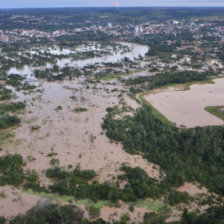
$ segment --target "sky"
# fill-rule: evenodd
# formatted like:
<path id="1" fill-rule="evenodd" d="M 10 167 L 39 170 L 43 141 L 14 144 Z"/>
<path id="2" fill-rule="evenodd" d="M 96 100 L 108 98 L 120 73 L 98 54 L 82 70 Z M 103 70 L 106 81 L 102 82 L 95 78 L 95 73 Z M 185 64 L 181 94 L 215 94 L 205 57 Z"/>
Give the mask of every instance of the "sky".
<path id="1" fill-rule="evenodd" d="M 146 6 L 150 7 L 161 6 L 170 6 L 168 7 L 177 6 L 185 6 L 192 7 L 196 6 L 205 7 L 224 7 L 224 0 L 0 0 L 0 8 L 32 8 L 55 7 L 121 7 Z"/>

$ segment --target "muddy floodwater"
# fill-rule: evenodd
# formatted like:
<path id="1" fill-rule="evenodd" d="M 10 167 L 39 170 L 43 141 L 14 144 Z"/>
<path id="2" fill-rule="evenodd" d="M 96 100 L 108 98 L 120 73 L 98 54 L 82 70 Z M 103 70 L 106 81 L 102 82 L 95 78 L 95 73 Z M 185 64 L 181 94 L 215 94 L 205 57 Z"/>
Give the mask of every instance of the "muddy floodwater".
<path id="1" fill-rule="evenodd" d="M 134 60 L 139 57 L 139 56 L 144 57 L 146 53 L 147 53 L 149 48 L 145 45 L 141 45 L 133 43 L 121 42 L 117 42 L 124 47 L 128 47 L 129 51 L 125 52 L 124 53 L 122 49 L 120 50 L 115 50 L 110 53 L 113 55 L 105 55 L 101 57 L 97 57 L 81 60 L 75 60 L 71 58 L 58 59 L 56 64 L 61 68 L 65 67 L 66 66 L 72 66 L 80 68 L 82 68 L 85 66 L 104 63 L 117 63 L 124 59 L 124 58 L 128 58 L 130 60 Z M 34 73 L 32 72 L 36 69 L 40 69 L 43 70 L 47 68 L 51 68 L 54 66 L 51 64 L 46 62 L 46 66 L 36 67 L 29 66 L 25 65 L 22 69 L 18 69 L 14 67 L 13 67 L 9 69 L 8 74 L 18 74 L 24 76 L 30 77 L 30 75 Z M 58 55 L 59 54 L 60 56 L 60 52 L 58 49 L 54 50 L 50 49 L 50 53 Z M 65 53 L 73 53 L 69 51 Z"/>
<path id="2" fill-rule="evenodd" d="M 38 172 L 42 184 L 46 186 L 49 184 L 49 180 L 45 177 L 45 170 L 51 167 L 50 162 L 53 159 L 58 159 L 58 165 L 62 167 L 66 167 L 71 164 L 74 169 L 78 164 L 83 170 L 92 169 L 96 171 L 98 182 L 111 181 L 123 172 L 119 171 L 123 163 L 129 164 L 132 167 L 140 167 L 145 170 L 150 177 L 159 179 L 160 174 L 159 167 L 150 163 L 140 155 L 131 155 L 124 151 L 121 144 L 110 142 L 101 127 L 103 118 L 106 114 L 106 108 L 119 104 L 119 100 L 118 95 L 123 88 L 121 84 L 117 83 L 112 85 L 104 83 L 94 84 L 85 84 L 85 80 L 77 79 L 72 81 L 56 82 L 39 82 L 38 87 L 32 94 L 23 94 L 23 92 L 17 92 L 17 101 L 26 100 L 27 104 L 26 112 L 17 115 L 23 120 L 19 128 L 13 130 L 15 137 L 3 143 L 5 150 L 0 152 L 0 156 L 9 153 L 18 153 L 22 155 L 27 165 L 25 169 L 33 169 Z M 12 197 L 11 188 L 0 188 L 0 192 L 4 190 L 6 197 L 4 200 L 0 200 L 0 215 L 7 217 L 26 211 L 34 205 L 39 198 L 23 194 L 15 203 Z M 100 216 L 106 220 L 110 220 L 112 213 L 116 212 L 116 209 L 108 208 L 104 208 Z M 125 102 L 134 109 L 138 107 L 136 101 L 124 95 Z M 143 220 L 145 208 L 137 208 L 142 212 L 135 219 Z M 121 214 L 126 214 L 128 211 L 128 205 L 116 216 L 118 220 Z M 74 111 L 75 108 L 85 108 L 88 110 L 80 113 Z M 118 91 L 111 91 L 116 87 Z M 31 127 L 39 127 L 35 130 Z M 53 152 L 54 156 L 48 156 Z M 32 200 L 36 202 L 31 204 Z"/>
<path id="3" fill-rule="evenodd" d="M 166 89 L 161 89 L 161 91 L 156 91 L 156 93 L 147 95 L 144 98 L 162 114 L 166 117 L 172 122 L 176 123 L 177 126 L 181 126 L 183 125 L 189 128 L 200 126 L 223 125 L 224 123 L 222 120 L 206 111 L 205 107 L 209 106 L 213 106 L 224 105 L 224 78 L 214 80 L 215 84 L 202 84 L 204 85 L 197 84 L 190 86 L 190 90 L 182 91 L 174 87 L 170 87 Z"/>

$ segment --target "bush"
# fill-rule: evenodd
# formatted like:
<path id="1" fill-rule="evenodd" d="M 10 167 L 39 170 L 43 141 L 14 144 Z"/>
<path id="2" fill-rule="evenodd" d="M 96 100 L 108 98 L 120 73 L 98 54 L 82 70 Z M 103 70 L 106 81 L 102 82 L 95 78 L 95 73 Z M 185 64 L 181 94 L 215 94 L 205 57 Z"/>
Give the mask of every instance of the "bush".
<path id="1" fill-rule="evenodd" d="M 7 184 L 17 186 L 21 184 L 23 182 L 24 178 L 23 167 L 22 169 L 23 162 L 23 158 L 19 155 L 17 154 L 13 155 L 9 154 L 8 155 L 1 157 L 0 158 L 0 174 L 1 172 L 0 179 L 0 185 L 5 185 Z"/>
<path id="2" fill-rule="evenodd" d="M 12 127 L 19 124 L 21 121 L 18 117 L 14 116 L 11 116 L 7 114 L 0 116 L 0 129 L 6 129 L 10 127 Z"/>
<path id="3" fill-rule="evenodd" d="M 60 205 L 49 203 L 49 202 L 45 204 L 47 205 L 38 205 L 30 210 L 24 215 L 19 215 L 12 220 L 11 219 L 10 224 L 47 224 L 45 223 L 52 224 L 63 224 L 80 223 L 83 217 L 83 211 L 74 205 L 58 206 Z"/>

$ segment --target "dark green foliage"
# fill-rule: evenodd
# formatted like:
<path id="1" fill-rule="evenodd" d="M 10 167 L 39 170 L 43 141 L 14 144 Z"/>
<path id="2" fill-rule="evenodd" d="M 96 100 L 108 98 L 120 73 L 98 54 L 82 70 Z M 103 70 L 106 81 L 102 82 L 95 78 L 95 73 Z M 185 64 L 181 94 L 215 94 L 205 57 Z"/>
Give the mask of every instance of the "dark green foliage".
<path id="1" fill-rule="evenodd" d="M 35 85 L 31 85 L 27 82 L 23 82 L 24 78 L 21 76 L 17 74 L 12 74 L 10 75 L 9 75 L 7 80 L 6 83 L 7 84 L 12 86 L 16 88 L 17 91 L 24 90 L 31 90 L 36 88 L 36 86 Z"/>
<path id="2" fill-rule="evenodd" d="M 187 192 L 181 192 L 175 191 L 171 191 L 170 193 L 169 191 L 168 198 L 168 202 L 170 205 L 174 205 L 180 203 L 187 203 L 189 202 L 191 198 Z"/>
<path id="3" fill-rule="evenodd" d="M 133 168 L 124 166 L 120 169 L 126 173 L 118 177 L 121 180 L 125 180 L 128 182 L 125 186 L 124 189 L 120 189 L 117 183 L 103 182 L 105 183 L 99 184 L 97 181 L 92 181 L 92 180 L 96 175 L 94 171 L 89 170 L 81 171 L 77 168 L 70 172 L 64 170 L 58 167 L 55 167 L 47 170 L 46 176 L 54 181 L 53 185 L 48 188 L 53 192 L 65 195 L 72 195 L 80 199 L 89 198 L 95 201 L 98 200 L 110 200 L 115 201 L 121 199 L 124 201 L 134 201 L 140 198 L 145 198 L 149 197 L 154 198 L 159 198 L 167 192 L 176 193 L 169 188 L 164 186 L 163 186 L 153 179 L 148 176 L 145 171 L 140 168 Z M 187 202 L 183 196 L 182 198 L 182 192 L 178 198 L 179 199 L 173 199 L 172 203 L 176 203 Z M 88 183 L 91 181 L 92 183 Z"/>
<path id="4" fill-rule="evenodd" d="M 202 215 L 197 216 L 197 214 L 193 212 L 194 213 L 190 213 L 185 209 L 182 215 L 181 224 L 218 224 L 223 224 L 224 222 L 224 208 L 223 206 L 221 207 L 212 207 L 208 209 L 206 213 L 200 214 Z"/>
<path id="5" fill-rule="evenodd" d="M 78 168 L 77 168 L 70 172 L 68 172 L 58 167 L 56 167 L 47 170 L 46 175 L 47 177 L 53 179 L 55 183 L 48 188 L 53 192 L 55 192 L 66 195 L 72 195 L 79 199 L 86 198 L 90 198 L 93 200 L 105 199 L 112 200 L 116 200 L 118 197 L 119 193 L 118 188 L 116 184 L 108 183 L 99 184 L 97 181 L 93 181 L 90 185 L 89 182 L 90 180 L 91 182 L 96 175 L 94 171 L 92 170 L 86 170 L 82 171 Z"/>
<path id="6" fill-rule="evenodd" d="M 140 88 L 140 89 L 133 89 L 132 88 L 132 92 L 138 92 L 142 89 L 143 90 L 152 90 L 152 89 L 164 86 L 171 84 L 179 84 L 191 82 L 196 81 L 203 81 L 208 79 L 211 74 L 212 73 L 205 73 L 207 72 L 201 73 L 193 71 L 184 71 L 182 72 L 166 72 L 158 74 L 153 76 L 145 77 L 140 77 L 142 76 L 132 79 L 125 80 L 123 81 L 127 84 L 125 85 L 131 85 L 142 84 Z"/>
<path id="7" fill-rule="evenodd" d="M 4 217 L 0 216 L 0 224 L 5 224 L 6 223 L 6 219 Z"/>
<path id="8" fill-rule="evenodd" d="M 154 213 L 150 212 L 152 213 L 145 213 L 144 218 L 144 222 L 142 223 L 147 224 L 163 224 L 165 223 L 164 220 L 162 220 L 158 214 Z"/>
<path id="9" fill-rule="evenodd" d="M 0 116 L 0 129 L 6 129 L 13 126 L 18 125 L 21 121 L 18 117 L 14 116 L 11 116 L 7 114 Z"/>
<path id="10" fill-rule="evenodd" d="M 23 168 L 22 167 L 23 163 L 23 159 L 20 155 L 16 154 L 14 155 L 8 154 L 8 155 L 1 157 L 0 158 L 0 185 L 5 185 L 7 184 L 17 186 L 21 184 L 23 182 L 24 178 Z"/>
<path id="11" fill-rule="evenodd" d="M 33 191 L 40 192 L 47 192 L 47 189 L 45 187 L 41 187 L 40 184 L 40 182 L 38 174 L 33 170 L 28 170 L 25 174 L 25 178 L 23 186 L 26 189 L 32 189 Z"/>
<path id="12" fill-rule="evenodd" d="M 137 200 L 135 199 L 141 198 L 145 198 L 149 197 L 154 198 L 158 198 L 161 196 L 162 192 L 161 187 L 157 182 L 157 181 L 149 177 L 148 176 L 145 172 L 145 171 L 138 167 L 137 168 L 133 168 L 125 166 L 124 166 L 120 169 L 126 173 L 126 174 L 122 176 L 122 178 L 128 180 L 128 184 L 125 185 L 122 196 L 121 196 L 124 201 Z"/>
<path id="13" fill-rule="evenodd" d="M 17 187 L 23 184 L 23 187 L 27 189 L 31 189 L 35 191 L 39 191 L 46 192 L 48 191 L 44 188 L 42 186 L 41 188 L 39 178 L 36 172 L 34 171 L 28 171 L 24 174 L 23 165 L 23 159 L 20 155 L 16 154 L 15 155 L 9 154 L 6 155 L 1 157 L 0 158 L 0 185 L 3 186 L 7 184 L 9 185 L 13 185 Z"/>
<path id="14" fill-rule="evenodd" d="M 120 221 L 115 221 L 114 224 L 127 224 L 128 222 L 129 220 L 130 222 L 130 218 L 128 214 L 126 214 L 122 216 Z"/>
<path id="15" fill-rule="evenodd" d="M 12 220 L 11 219 L 10 224 L 66 224 L 79 223 L 82 219 L 83 215 L 83 211 L 73 205 L 60 206 L 56 204 L 46 204 L 48 205 L 38 206 L 38 205 L 30 210 L 24 215 L 23 216 L 19 215 Z"/>
<path id="16" fill-rule="evenodd" d="M 0 104 L 0 129 L 5 129 L 19 124 L 21 121 L 18 117 L 9 115 L 10 114 L 4 114 L 7 112 L 16 112 L 16 111 L 24 109 L 26 105 L 22 102 L 18 102 L 16 103 L 10 103 L 8 104 L 4 103 Z"/>
<path id="17" fill-rule="evenodd" d="M 223 178 L 224 172 L 224 154 L 223 150 L 224 146 L 224 127 L 208 127 L 202 128 L 198 127 L 194 129 L 179 129 L 168 123 L 164 123 L 154 115 L 151 108 L 146 105 L 136 111 L 134 117 L 127 116 L 120 120 L 113 120 L 114 112 L 111 108 L 104 121 L 103 128 L 107 130 L 107 136 L 112 139 L 123 143 L 125 150 L 131 153 L 142 152 L 147 159 L 152 162 L 160 165 L 161 169 L 167 174 L 163 182 L 164 186 L 171 186 L 176 187 L 181 185 L 186 181 L 192 182 L 197 181 L 201 183 L 213 191 L 224 196 L 224 182 Z"/>
<path id="18" fill-rule="evenodd" d="M 0 100 L 7 100 L 12 98 L 12 90 L 6 88 L 1 85 L 0 86 Z"/>
<path id="19" fill-rule="evenodd" d="M 4 103 L 0 104 L 0 114 L 3 114 L 7 112 L 15 112 L 19 110 L 25 109 L 25 105 L 26 107 L 25 103 L 21 102 L 17 102 L 15 103 L 10 103 L 8 104 Z"/>
<path id="20" fill-rule="evenodd" d="M 74 112 L 84 112 L 88 111 L 88 109 L 86 108 L 79 107 L 81 108 L 76 108 L 75 107 Z"/>
<path id="21" fill-rule="evenodd" d="M 31 85 L 27 82 L 23 83 L 17 80 L 7 80 L 6 83 L 8 85 L 10 85 L 16 88 L 17 91 L 24 90 L 32 90 L 36 88 L 36 87 L 35 85 Z"/>

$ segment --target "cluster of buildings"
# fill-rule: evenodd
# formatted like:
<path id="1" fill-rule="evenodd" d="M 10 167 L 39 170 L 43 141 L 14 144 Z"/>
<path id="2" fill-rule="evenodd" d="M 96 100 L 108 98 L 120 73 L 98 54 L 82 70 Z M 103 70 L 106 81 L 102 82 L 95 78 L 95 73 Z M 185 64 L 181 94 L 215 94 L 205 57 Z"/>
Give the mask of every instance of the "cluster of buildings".
<path id="1" fill-rule="evenodd" d="M 139 38 L 144 38 L 145 35 L 162 34 L 168 34 L 176 35 L 184 30 L 192 33 L 195 40 L 199 40 L 205 36 L 210 37 L 214 37 L 220 39 L 224 42 L 224 20 L 220 21 L 221 19 L 217 18 L 213 18 L 213 21 L 209 20 L 207 21 L 205 20 L 193 19 L 189 21 L 183 20 L 170 20 L 163 22 L 151 21 L 140 24 L 129 23 L 125 24 L 115 24 L 109 23 L 106 25 L 94 25 L 86 26 L 82 28 L 72 28 L 64 30 L 57 30 L 50 32 L 42 31 L 33 29 L 31 30 L 19 29 L 15 29 L 6 31 L 0 30 L 0 41 L 7 42 L 11 42 L 20 40 L 26 38 L 33 38 L 31 37 L 53 39 L 56 37 L 63 35 L 74 35 L 78 32 L 95 31 L 93 32 L 100 31 L 112 36 L 122 38 L 135 36 Z"/>

